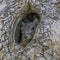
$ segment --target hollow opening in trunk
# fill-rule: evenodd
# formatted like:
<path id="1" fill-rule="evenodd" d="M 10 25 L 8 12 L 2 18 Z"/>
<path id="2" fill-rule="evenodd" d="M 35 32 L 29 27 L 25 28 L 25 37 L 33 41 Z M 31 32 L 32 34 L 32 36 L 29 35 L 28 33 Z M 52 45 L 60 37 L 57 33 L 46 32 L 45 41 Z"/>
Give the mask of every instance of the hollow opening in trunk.
<path id="1" fill-rule="evenodd" d="M 16 26 L 15 33 L 14 38 L 15 36 L 15 42 L 23 46 L 24 47 L 31 41 L 34 35 L 36 27 L 40 19 L 40 15 L 38 13 L 34 12 L 29 12 L 31 13 L 28 13 L 22 18 L 23 19 L 19 21 Z"/>

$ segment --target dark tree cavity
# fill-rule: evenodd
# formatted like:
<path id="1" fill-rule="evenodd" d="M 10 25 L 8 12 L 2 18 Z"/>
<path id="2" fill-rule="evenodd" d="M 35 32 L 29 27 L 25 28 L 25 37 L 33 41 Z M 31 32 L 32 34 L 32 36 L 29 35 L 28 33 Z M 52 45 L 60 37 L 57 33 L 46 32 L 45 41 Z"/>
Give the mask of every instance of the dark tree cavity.
<path id="1" fill-rule="evenodd" d="M 28 18 L 30 22 L 33 22 L 35 17 L 36 18 L 39 20 L 40 16 L 36 13 L 35 12 L 31 12 L 26 15 L 27 20 Z"/>
<path id="2" fill-rule="evenodd" d="M 39 14 L 38 14 L 35 12 L 31 12 L 27 14 L 26 13 L 25 17 L 23 17 L 21 21 L 17 24 L 15 34 L 15 40 L 19 45 L 23 39 L 24 42 L 23 38 L 22 40 L 24 33 L 23 35 L 22 28 L 25 29 L 23 28 L 24 26 L 25 25 L 30 22 L 32 22 L 30 23 L 34 22 L 35 17 L 39 22 L 40 17 Z M 33 26 L 32 29 L 34 31 L 35 28 Z M 27 29 L 26 28 L 26 30 L 27 30 Z M 34 32 L 32 32 L 32 33 L 33 33 Z M 32 40 L 32 39 L 31 38 L 31 40 Z M 22 42 L 22 44 L 23 44 L 23 43 Z M 27 42 L 27 44 L 28 44 L 28 43 Z"/>

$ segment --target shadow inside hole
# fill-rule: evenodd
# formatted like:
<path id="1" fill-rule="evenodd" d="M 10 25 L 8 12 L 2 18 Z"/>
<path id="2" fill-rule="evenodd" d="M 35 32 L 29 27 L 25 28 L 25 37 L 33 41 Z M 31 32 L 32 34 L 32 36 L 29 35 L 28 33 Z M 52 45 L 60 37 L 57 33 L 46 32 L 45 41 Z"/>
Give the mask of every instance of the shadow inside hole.
<path id="1" fill-rule="evenodd" d="M 20 44 L 25 47 L 32 39 L 33 38 L 36 27 L 34 21 L 36 18 L 38 22 L 40 18 L 39 14 L 38 14 L 35 12 L 31 12 L 27 14 L 26 13 L 25 17 L 23 17 L 21 21 L 20 20 L 16 27 L 15 35 L 15 39 L 16 43 Z"/>
<path id="2" fill-rule="evenodd" d="M 39 14 L 35 12 L 29 12 L 31 13 L 27 13 L 23 19 L 22 19 L 24 23 L 31 22 L 33 22 L 36 17 L 39 21 L 40 17 Z M 26 20 L 25 21 L 25 19 L 26 19 Z"/>

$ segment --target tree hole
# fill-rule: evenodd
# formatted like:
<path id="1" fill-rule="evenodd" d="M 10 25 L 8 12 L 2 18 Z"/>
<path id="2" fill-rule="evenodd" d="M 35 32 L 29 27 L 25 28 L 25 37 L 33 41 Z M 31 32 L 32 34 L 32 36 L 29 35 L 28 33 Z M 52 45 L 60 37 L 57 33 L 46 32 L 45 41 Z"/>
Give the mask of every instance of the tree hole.
<path id="1" fill-rule="evenodd" d="M 31 13 L 27 13 L 22 19 L 23 20 L 20 20 L 17 24 L 15 32 L 15 37 L 14 35 L 15 39 L 15 42 L 23 46 L 24 47 L 31 41 L 34 35 L 36 27 L 35 23 L 37 22 L 34 23 L 35 19 L 39 22 L 40 18 L 40 15 L 38 13 L 34 12 L 29 12 Z"/>

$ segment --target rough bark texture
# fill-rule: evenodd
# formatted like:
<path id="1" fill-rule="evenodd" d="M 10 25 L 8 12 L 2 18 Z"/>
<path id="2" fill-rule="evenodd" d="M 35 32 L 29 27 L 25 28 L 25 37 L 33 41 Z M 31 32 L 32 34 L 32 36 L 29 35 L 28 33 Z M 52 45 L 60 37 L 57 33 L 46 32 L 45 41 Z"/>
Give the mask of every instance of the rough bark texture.
<path id="1" fill-rule="evenodd" d="M 0 0 L 0 60 L 60 60 L 60 0 L 30 0 L 32 1 L 28 0 Z M 36 9 L 40 10 L 41 15 L 42 13 L 40 21 L 36 28 L 34 35 L 34 36 L 31 41 L 26 47 L 22 47 L 21 45 L 16 43 L 13 38 L 13 33 L 16 21 L 21 19 L 22 15 L 24 16 L 24 13 L 27 12 L 27 9 L 24 10 L 25 7 L 28 2 L 28 1 L 32 2 L 32 5 L 34 5 Z M 32 6 L 31 8 L 33 9 Z"/>

